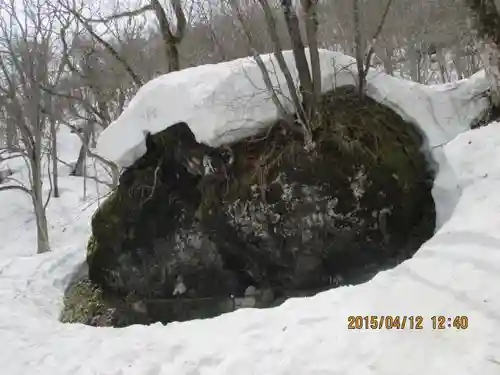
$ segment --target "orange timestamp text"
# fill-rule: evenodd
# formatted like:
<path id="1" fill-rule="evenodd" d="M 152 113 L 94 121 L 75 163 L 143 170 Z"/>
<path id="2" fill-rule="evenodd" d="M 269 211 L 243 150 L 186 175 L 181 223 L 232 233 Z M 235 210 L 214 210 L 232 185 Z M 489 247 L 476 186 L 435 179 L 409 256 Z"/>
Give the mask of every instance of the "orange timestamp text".
<path id="1" fill-rule="evenodd" d="M 468 329 L 468 316 L 433 316 L 427 320 L 422 316 L 418 315 L 412 316 L 402 316 L 394 315 L 382 316 L 348 316 L 348 329 L 355 330 L 406 330 L 422 330 L 425 328 L 429 327 L 434 330 L 440 330 L 449 328 L 460 329 Z"/>

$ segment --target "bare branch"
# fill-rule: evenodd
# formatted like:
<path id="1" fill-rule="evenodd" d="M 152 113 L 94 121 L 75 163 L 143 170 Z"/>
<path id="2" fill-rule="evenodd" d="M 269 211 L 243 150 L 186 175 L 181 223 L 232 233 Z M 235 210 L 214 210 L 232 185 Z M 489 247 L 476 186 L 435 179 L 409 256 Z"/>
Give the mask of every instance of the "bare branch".
<path id="1" fill-rule="evenodd" d="M 87 21 L 94 23 L 107 23 L 110 21 L 122 18 L 134 17 L 135 16 L 141 15 L 147 12 L 148 11 L 153 10 L 152 4 L 148 4 L 140 8 L 133 10 L 121 12 L 101 19 L 97 19 L 89 18 Z"/>
<path id="2" fill-rule="evenodd" d="M 294 82 L 293 78 L 287 65 L 283 53 L 283 48 L 278 33 L 276 20 L 271 8 L 267 0 L 258 0 L 261 6 L 265 16 L 268 31 L 270 35 L 273 45 L 274 55 L 282 72 L 283 73 L 294 105 L 298 114 L 304 116 L 302 104 L 298 94 L 299 91 Z"/>
<path id="3" fill-rule="evenodd" d="M 276 92 L 274 88 L 268 71 L 261 57 L 257 51 L 253 47 L 254 44 L 252 36 L 245 24 L 245 22 L 242 16 L 239 7 L 233 0 L 231 3 L 238 19 L 242 27 L 244 33 L 248 41 L 248 48 L 250 53 L 253 57 L 257 64 L 262 74 L 265 85 L 271 96 L 271 98 L 277 109 L 280 117 L 284 119 L 289 125 L 293 124 L 293 116 L 287 112 L 285 108 L 278 97 Z"/>
<path id="4" fill-rule="evenodd" d="M 393 0 L 388 0 L 383 14 L 380 22 L 378 25 L 377 29 L 372 38 L 372 41 L 366 54 L 365 66 L 363 73 L 363 79 L 366 79 L 369 70 L 371 66 L 371 62 L 374 51 L 374 47 L 378 39 L 381 32 L 386 21 L 387 16 Z"/>
<path id="5" fill-rule="evenodd" d="M 121 63 L 136 85 L 140 87 L 143 83 L 142 79 L 135 72 L 125 59 L 119 54 L 113 46 L 97 34 L 88 23 L 88 20 L 85 19 L 74 9 L 67 7 L 66 9 L 74 15 L 76 19 L 80 22 L 90 35 L 103 45 L 116 60 Z"/>
<path id="6" fill-rule="evenodd" d="M 3 191 L 11 191 L 16 190 L 21 191 L 29 195 L 29 196 L 33 198 L 33 194 L 32 191 L 21 185 L 9 185 L 7 186 L 0 186 L 0 192 Z"/>

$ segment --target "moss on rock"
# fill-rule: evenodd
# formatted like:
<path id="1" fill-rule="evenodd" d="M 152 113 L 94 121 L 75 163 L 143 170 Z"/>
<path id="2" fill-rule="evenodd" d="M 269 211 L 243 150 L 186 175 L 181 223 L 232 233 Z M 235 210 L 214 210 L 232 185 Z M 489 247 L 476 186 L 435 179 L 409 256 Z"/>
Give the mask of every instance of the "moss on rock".
<path id="1" fill-rule="evenodd" d="M 80 323 L 92 325 L 97 325 L 92 323 L 97 321 L 96 317 L 102 316 L 106 316 L 106 303 L 102 295 L 102 291 L 95 285 L 91 283 L 88 279 L 84 279 L 71 286 L 65 295 L 64 302 L 64 308 L 59 319 L 64 323 Z M 99 326 L 112 326 L 112 323 L 104 319 L 99 321 Z"/>
<path id="2" fill-rule="evenodd" d="M 430 192 L 432 176 L 427 169 L 425 157 L 421 152 L 422 138 L 418 131 L 388 108 L 368 98 L 361 102 L 349 86 L 324 95 L 321 107 L 321 123 L 314 130 L 314 151 L 305 150 L 302 136 L 281 121 L 260 134 L 220 148 L 213 148 L 197 143 L 187 124 L 180 123 L 146 138 L 147 153 L 121 176 L 120 183 L 96 212 L 92 221 L 92 236 L 89 240 L 87 257 L 90 280 L 106 294 L 105 299 L 125 300 L 129 296 L 135 296 L 150 306 L 163 299 L 173 299 L 163 320 L 156 309 L 155 318 L 165 322 L 184 319 L 171 311 L 185 311 L 184 307 L 204 304 L 176 302 L 175 298 L 226 300 L 229 295 L 241 295 L 249 285 L 273 289 L 279 296 L 279 290 L 302 290 L 329 287 L 335 279 L 351 284 L 372 277 L 375 269 L 392 265 L 411 256 L 421 243 L 430 237 L 434 228 L 434 207 Z M 198 315 L 190 311 L 185 318 Z M 96 296 L 86 291 L 89 300 Z"/>

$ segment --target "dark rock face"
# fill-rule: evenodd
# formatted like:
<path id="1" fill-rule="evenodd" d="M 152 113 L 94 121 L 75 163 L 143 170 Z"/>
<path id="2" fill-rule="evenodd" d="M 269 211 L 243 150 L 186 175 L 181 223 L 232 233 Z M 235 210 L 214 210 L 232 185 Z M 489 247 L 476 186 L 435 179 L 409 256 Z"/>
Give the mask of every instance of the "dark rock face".
<path id="1" fill-rule="evenodd" d="M 187 300 L 220 298 L 224 300 L 230 295 L 241 296 L 248 286 L 271 289 L 277 297 L 289 289 L 295 291 L 324 288 L 341 283 L 359 283 L 367 280 L 383 267 L 390 267 L 411 256 L 421 243 L 431 236 L 434 228 L 434 207 L 430 191 L 432 180 L 420 150 L 422 139 L 415 129 L 390 110 L 368 99 L 361 104 L 348 90 L 325 96 L 322 110 L 323 122 L 314 132 L 315 150 L 305 151 L 302 137 L 280 122 L 264 133 L 228 146 L 216 149 L 197 143 L 187 124 L 177 124 L 147 139 L 148 153 L 122 175 L 119 186 L 96 212 L 92 222 L 93 235 L 88 246 L 89 278 L 104 290 L 115 295 L 132 296 L 151 305 L 165 298 L 170 306 L 162 319 L 156 307 L 154 315 L 145 319 L 168 321 L 192 318 L 193 312 L 175 314 Z"/>
<path id="2" fill-rule="evenodd" d="M 197 186 L 200 179 L 202 156 L 210 150 L 205 146 L 198 144 L 188 126 L 181 123 L 168 128 L 166 132 L 155 137 L 147 136 L 148 153 L 121 176 L 119 186 L 96 213 L 92 221 L 93 236 L 89 244 L 88 261 L 90 279 L 105 289 L 120 293 L 137 295 L 153 298 L 172 296 L 178 282 L 182 279 L 185 284 L 190 285 L 190 293 L 199 296 L 207 296 L 218 290 L 226 295 L 234 278 L 232 274 L 224 269 L 222 260 L 216 246 L 207 235 L 199 231 L 194 220 L 194 215 L 202 198 Z"/>

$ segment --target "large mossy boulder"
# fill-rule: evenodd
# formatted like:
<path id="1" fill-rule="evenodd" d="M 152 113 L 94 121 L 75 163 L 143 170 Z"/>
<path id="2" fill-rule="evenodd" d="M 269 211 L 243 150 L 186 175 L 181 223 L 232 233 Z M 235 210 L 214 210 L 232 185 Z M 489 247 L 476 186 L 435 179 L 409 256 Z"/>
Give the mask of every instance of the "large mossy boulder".
<path id="1" fill-rule="evenodd" d="M 430 191 L 432 178 L 421 150 L 423 140 L 418 131 L 388 108 L 368 98 L 360 101 L 350 87 L 323 96 L 322 121 L 314 130 L 314 150 L 305 150 L 303 137 L 283 123 L 277 123 L 260 134 L 220 148 L 211 148 L 196 141 L 187 124 L 177 124 L 147 138 L 147 153 L 121 175 L 119 186 L 112 192 L 93 217 L 87 257 L 90 280 L 106 293 L 151 302 L 165 300 L 173 307 L 195 300 L 216 300 L 210 307 L 211 311 L 230 295 L 239 296 L 250 286 L 273 290 L 276 296 L 288 290 L 297 291 L 329 287 L 335 282 L 356 283 L 370 279 L 379 269 L 396 264 L 411 256 L 421 243 L 431 236 L 434 228 L 434 206 Z M 156 314 L 154 319 L 166 322 L 194 316 L 171 313 L 172 309 L 163 316 Z"/>

